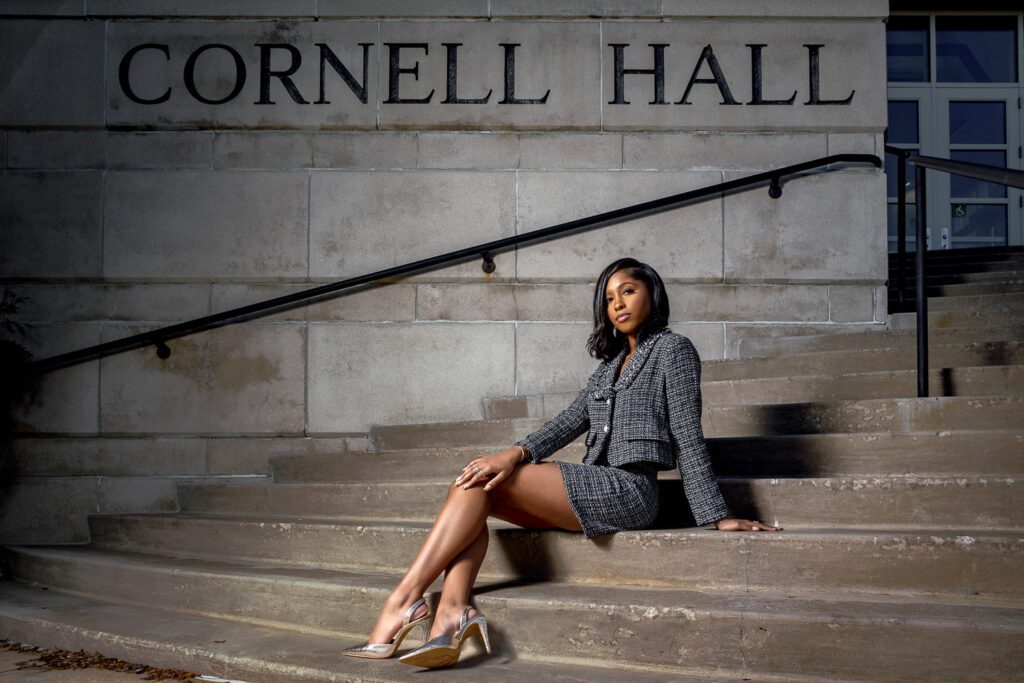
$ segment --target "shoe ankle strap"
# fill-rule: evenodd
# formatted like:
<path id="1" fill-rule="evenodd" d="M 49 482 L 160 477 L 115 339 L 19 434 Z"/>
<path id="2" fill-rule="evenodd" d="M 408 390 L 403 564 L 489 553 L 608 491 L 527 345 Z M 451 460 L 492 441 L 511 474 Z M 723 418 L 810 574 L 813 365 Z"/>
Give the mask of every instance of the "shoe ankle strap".
<path id="1" fill-rule="evenodd" d="M 408 625 L 413 616 L 419 607 L 426 604 L 425 599 L 421 597 L 408 609 L 405 615 L 403 622 L 403 626 Z"/>

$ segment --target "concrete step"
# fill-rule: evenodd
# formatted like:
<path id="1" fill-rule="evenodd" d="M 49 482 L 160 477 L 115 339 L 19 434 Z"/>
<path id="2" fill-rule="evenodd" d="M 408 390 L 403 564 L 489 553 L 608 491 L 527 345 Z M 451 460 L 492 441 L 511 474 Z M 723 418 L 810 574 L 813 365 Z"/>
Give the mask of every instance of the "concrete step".
<path id="1" fill-rule="evenodd" d="M 1018 502 L 1024 498 L 1024 481 L 1014 478 L 974 477 L 904 476 L 878 477 L 755 478 L 743 477 L 719 477 L 719 485 L 732 515 L 753 519 L 776 520 L 786 528 L 930 528 L 946 524 L 982 530 L 1024 530 L 1024 510 L 1018 510 Z M 451 485 L 451 477 L 440 481 L 357 483 L 319 483 L 183 486 L 179 491 L 182 510 L 198 513 L 286 516 L 304 519 L 333 518 L 433 521 Z M 683 496 L 676 469 L 661 473 L 661 524 L 671 527 L 695 526 Z"/>
<path id="2" fill-rule="evenodd" d="M 878 348 L 889 348 L 905 346 L 916 347 L 916 328 L 909 329 L 879 330 L 846 333 L 816 334 L 769 338 L 755 338 L 742 341 L 739 350 L 743 357 L 767 357 L 808 352 L 862 350 Z M 978 328 L 972 327 L 929 329 L 929 349 L 941 345 L 1007 341 L 1019 341 L 1024 339 L 1024 319 L 1017 325 Z"/>
<path id="3" fill-rule="evenodd" d="M 1016 397 L 967 398 L 963 397 L 931 397 L 761 405 L 706 407 L 703 416 L 703 430 L 706 437 L 769 436 L 773 435 L 882 432 L 905 433 L 926 431 L 985 430 L 1005 430 L 1024 429 L 1024 399 Z M 478 446 L 503 449 L 542 426 L 547 421 L 541 417 L 379 426 L 371 428 L 371 440 L 377 450 L 396 450 L 414 448 L 445 448 L 455 446 Z"/>
<path id="4" fill-rule="evenodd" d="M 364 638 L 371 622 L 363 622 L 356 633 L 321 635 L 259 626 L 237 620 L 178 613 L 147 606 L 118 604 L 6 582 L 0 584 L 0 633 L 14 641 L 71 650 L 101 651 L 104 655 L 159 667 L 184 669 L 231 680 L 253 683 L 312 682 L 389 683 L 407 682 L 420 672 L 393 660 L 373 661 L 341 656 L 338 650 Z M 620 683 L 623 674 L 621 670 L 575 662 L 570 665 L 533 662 L 517 658 L 510 647 L 489 657 L 464 655 L 460 665 L 443 671 L 444 681 L 465 682 L 485 680 L 491 683 L 517 683 L 522 680 L 555 681 L 563 683 Z M 629 678 L 642 683 L 668 681 L 691 683 L 713 679 L 704 675 L 684 673 L 681 667 L 668 672 L 641 669 L 638 664 L 629 671 Z M 713 680 L 737 681 L 750 679 L 715 676 Z"/>
<path id="5" fill-rule="evenodd" d="M 968 271 L 957 265 L 929 265 L 927 275 L 928 285 L 957 285 L 961 284 L 1013 282 L 1024 277 L 1024 263 L 1018 261 L 986 264 L 973 264 Z M 913 285 L 917 279 L 913 264 L 905 272 L 907 285 Z M 889 272 L 889 288 L 896 287 L 897 274 L 894 269 Z"/>
<path id="6" fill-rule="evenodd" d="M 1019 533 L 1002 533 L 949 527 L 917 530 L 789 528 L 782 519 L 782 532 L 729 532 L 690 528 L 620 532 L 591 542 L 578 533 L 522 529 L 500 522 L 491 522 L 490 549 L 481 570 L 481 578 L 505 581 L 522 579 L 587 584 L 658 586 L 702 590 L 743 590 L 864 594 L 941 595 L 973 600 L 1020 600 L 1024 592 L 1024 541 Z M 334 570 L 402 574 L 426 537 L 430 523 L 406 521 L 302 519 L 294 517 L 206 515 L 199 513 L 179 513 L 175 515 L 105 515 L 92 517 L 93 545 L 99 549 L 221 561 L 273 563 Z"/>
<path id="7" fill-rule="evenodd" d="M 1024 292 L 1024 271 L 1016 274 L 1000 274 L 1005 277 L 964 282 L 949 282 L 949 280 L 957 280 L 961 276 L 946 276 L 939 279 L 942 283 L 929 283 L 926 291 L 928 298 L 999 294 L 1015 292 Z M 913 300 L 916 295 L 916 286 L 912 278 L 905 285 L 905 296 L 907 301 Z M 888 299 L 890 306 L 898 302 L 898 291 L 895 287 L 894 280 L 891 280 L 888 292 Z"/>
<path id="8" fill-rule="evenodd" d="M 961 311 L 972 311 L 987 312 L 996 315 L 1006 312 L 1017 312 L 1024 307 L 1024 293 L 1018 292 L 1005 292 L 1007 293 L 970 295 L 947 297 L 930 297 L 928 301 L 929 310 L 946 312 Z M 915 310 L 914 300 L 912 299 L 906 303 L 910 310 Z"/>
<path id="9" fill-rule="evenodd" d="M 902 370 L 706 381 L 702 383 L 703 405 L 709 407 L 733 405 L 801 402 L 813 400 L 846 400 L 913 397 L 917 395 L 917 369 Z M 1024 365 L 935 368 L 930 371 L 929 396 L 959 396 L 1020 395 L 1024 390 Z M 487 399 L 484 408 L 484 419 L 501 418 L 552 417 L 575 398 L 578 392 L 560 392 L 503 398 L 493 397 Z"/>
<path id="10" fill-rule="evenodd" d="M 706 383 L 721 380 L 748 380 L 772 377 L 794 378 L 804 376 L 864 373 L 916 369 L 916 347 L 907 343 L 892 347 L 841 350 L 837 351 L 815 351 L 781 356 L 709 361 L 702 363 L 702 381 Z M 929 343 L 929 368 L 939 368 L 1024 364 L 1024 340 L 965 343 L 937 344 Z"/>
<path id="11" fill-rule="evenodd" d="M 1024 306 L 1002 306 L 995 310 L 939 310 L 929 307 L 929 330 L 948 328 L 1007 326 L 1013 326 L 1024 324 Z M 890 314 L 887 319 L 887 326 L 892 330 L 907 329 L 916 329 L 916 313 L 912 312 Z"/>
<path id="12" fill-rule="evenodd" d="M 1024 433 L 1017 431 L 941 431 L 905 434 L 891 433 L 822 434 L 756 437 L 712 438 L 707 440 L 715 472 L 721 476 L 775 477 L 803 477 L 912 475 L 1017 477 L 1024 476 Z M 443 480 L 455 474 L 471 459 L 489 451 L 478 446 L 374 452 L 279 456 L 271 461 L 275 482 L 417 482 L 425 480 Z M 556 453 L 551 459 L 580 463 L 585 455 L 585 445 L 579 439 Z"/>
<path id="13" fill-rule="evenodd" d="M 746 674 L 841 679 L 855 677 L 896 680 L 939 677 L 956 679 L 983 670 L 1011 677 L 1017 672 L 1017 653 L 1024 631 L 1024 610 L 1011 606 L 950 601 L 868 597 L 763 595 L 742 591 L 734 592 L 528 582 L 479 585 L 474 601 L 488 621 L 499 654 L 520 661 L 557 661 L 562 665 L 615 668 L 621 676 L 634 668 L 656 673 Z M 279 594 L 277 620 L 290 613 L 309 620 L 308 613 L 336 612 L 330 621 L 344 623 L 347 632 L 364 633 L 395 579 L 365 575 L 292 578 L 283 571 L 270 576 L 204 567 L 202 583 L 185 566 L 158 564 L 151 585 L 160 597 L 202 610 L 226 609 L 234 618 L 251 618 L 250 605 L 271 594 Z M 141 581 L 103 579 L 101 567 L 90 573 L 100 582 L 99 589 L 131 601 L 154 599 L 130 588 Z M 134 568 L 122 561 L 116 568 L 128 575 Z M 992 650 L 1007 653 L 1006 658 L 991 658 Z M 296 605 L 295 592 L 304 596 Z M 59 570 L 51 577 L 60 582 Z"/>
<path id="14" fill-rule="evenodd" d="M 702 396 L 705 404 L 711 406 L 800 402 L 814 400 L 822 401 L 913 397 L 917 395 L 917 370 L 899 370 L 831 375 L 778 377 L 741 380 L 725 380 L 702 383 Z M 960 367 L 932 369 L 929 373 L 929 396 L 1024 396 L 1024 365 L 997 366 L 986 367 Z"/>

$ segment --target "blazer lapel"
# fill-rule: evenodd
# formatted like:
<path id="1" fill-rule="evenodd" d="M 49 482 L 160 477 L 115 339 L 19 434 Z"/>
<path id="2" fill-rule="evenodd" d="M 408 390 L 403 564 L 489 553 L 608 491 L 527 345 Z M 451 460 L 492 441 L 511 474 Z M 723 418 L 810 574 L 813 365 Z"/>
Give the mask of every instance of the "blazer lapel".
<path id="1" fill-rule="evenodd" d="M 599 380 L 597 388 L 593 394 L 595 398 L 609 398 L 619 391 L 628 388 L 644 364 L 657 340 L 666 333 L 671 331 L 666 327 L 648 336 L 639 344 L 616 381 L 615 373 L 625 357 L 629 346 L 623 348 L 615 358 L 611 360 Z"/>
<path id="2" fill-rule="evenodd" d="M 647 337 L 639 344 L 613 387 L 615 391 L 621 391 L 627 389 L 643 366 L 655 344 L 660 337 L 669 332 L 669 328 L 665 327 Z"/>

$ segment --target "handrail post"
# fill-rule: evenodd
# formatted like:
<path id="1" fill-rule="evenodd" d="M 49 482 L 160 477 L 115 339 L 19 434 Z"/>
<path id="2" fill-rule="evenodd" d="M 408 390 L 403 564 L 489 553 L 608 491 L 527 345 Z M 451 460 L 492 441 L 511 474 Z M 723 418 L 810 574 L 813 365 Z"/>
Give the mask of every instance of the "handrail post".
<path id="1" fill-rule="evenodd" d="M 906 188 L 907 154 L 901 153 L 896 155 L 898 160 L 897 174 L 898 194 L 898 230 L 897 239 L 898 243 L 897 258 L 897 278 L 898 310 L 901 312 L 906 310 L 906 289 L 905 274 L 907 249 L 906 248 Z"/>
<path id="2" fill-rule="evenodd" d="M 916 275 L 916 309 L 917 375 L 918 397 L 927 397 L 929 393 L 928 350 L 928 324 L 926 258 L 927 252 L 926 225 L 926 194 L 925 185 L 927 169 L 922 166 L 915 166 L 916 180 L 916 251 L 915 255 Z"/>

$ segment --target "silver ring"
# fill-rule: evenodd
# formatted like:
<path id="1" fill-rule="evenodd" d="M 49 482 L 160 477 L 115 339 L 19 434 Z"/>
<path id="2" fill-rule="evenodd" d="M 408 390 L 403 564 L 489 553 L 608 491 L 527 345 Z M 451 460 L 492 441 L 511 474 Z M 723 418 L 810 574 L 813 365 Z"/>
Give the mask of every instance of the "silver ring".
<path id="1" fill-rule="evenodd" d="M 475 465 L 473 469 L 478 473 L 483 474 L 483 472 L 480 467 L 476 466 Z"/>

